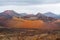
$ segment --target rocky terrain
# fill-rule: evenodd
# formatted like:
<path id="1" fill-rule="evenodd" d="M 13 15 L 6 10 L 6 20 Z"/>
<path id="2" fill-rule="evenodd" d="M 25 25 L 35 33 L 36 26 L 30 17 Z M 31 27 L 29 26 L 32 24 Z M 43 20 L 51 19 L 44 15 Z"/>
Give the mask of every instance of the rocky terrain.
<path id="1" fill-rule="evenodd" d="M 54 14 L 50 12 L 49 12 L 45 14 L 42 14 L 42 13 L 38 13 L 35 15 L 34 14 L 26 14 L 26 13 L 22 13 L 20 14 L 12 10 L 7 10 L 1 13 L 0 13 L 0 40 L 60 40 L 60 18 L 57 18 L 57 16 Z M 49 14 L 49 16 L 47 16 Z M 53 15 L 55 16 L 53 17 Z M 58 16 L 58 17 L 60 17 Z M 51 16 L 50 16 L 51 15 Z"/>

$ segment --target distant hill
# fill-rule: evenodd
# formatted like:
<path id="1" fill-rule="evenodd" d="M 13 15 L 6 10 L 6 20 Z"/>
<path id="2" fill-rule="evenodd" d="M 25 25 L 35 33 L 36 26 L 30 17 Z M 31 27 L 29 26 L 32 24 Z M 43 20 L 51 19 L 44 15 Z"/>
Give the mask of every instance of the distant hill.
<path id="1" fill-rule="evenodd" d="M 12 10 L 7 10 L 1 13 L 4 15 L 4 14 L 7 15 L 13 16 L 20 17 L 22 16 L 16 12 Z"/>
<path id="2" fill-rule="evenodd" d="M 12 10 L 7 10 L 3 12 L 0 14 L 0 16 L 5 15 L 14 16 L 18 17 L 22 17 L 27 15 L 29 14 L 23 13 L 18 13 Z"/>
<path id="3" fill-rule="evenodd" d="M 46 22 L 51 22 L 57 20 L 56 18 L 50 17 L 47 16 L 41 13 L 37 13 L 37 15 L 35 16 L 39 17 L 37 18 Z"/>
<path id="4" fill-rule="evenodd" d="M 60 19 L 60 16 L 55 14 L 51 12 L 48 12 L 43 14 L 48 17 L 52 17 L 58 19 Z"/>
<path id="5" fill-rule="evenodd" d="M 22 17 L 23 19 L 30 20 L 43 20 L 45 22 L 51 22 L 57 20 L 56 18 L 45 16 L 45 15 L 41 13 L 37 13 L 36 15 L 32 14 L 27 15 Z"/>

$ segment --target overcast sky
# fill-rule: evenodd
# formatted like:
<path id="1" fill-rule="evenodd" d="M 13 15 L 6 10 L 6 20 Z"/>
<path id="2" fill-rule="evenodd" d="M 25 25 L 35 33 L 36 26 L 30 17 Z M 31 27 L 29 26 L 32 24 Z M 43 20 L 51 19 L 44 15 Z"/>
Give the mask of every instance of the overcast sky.
<path id="1" fill-rule="evenodd" d="M 32 5 L 41 4 L 45 4 L 56 3 L 60 3 L 60 0 L 0 0 L 0 5 Z"/>
<path id="2" fill-rule="evenodd" d="M 13 10 L 19 13 L 24 13 L 33 14 L 31 13 L 35 14 L 39 12 L 43 13 L 48 12 L 52 12 L 56 14 L 60 14 L 60 0 L 0 0 L 0 12 L 2 12 L 6 10 Z"/>

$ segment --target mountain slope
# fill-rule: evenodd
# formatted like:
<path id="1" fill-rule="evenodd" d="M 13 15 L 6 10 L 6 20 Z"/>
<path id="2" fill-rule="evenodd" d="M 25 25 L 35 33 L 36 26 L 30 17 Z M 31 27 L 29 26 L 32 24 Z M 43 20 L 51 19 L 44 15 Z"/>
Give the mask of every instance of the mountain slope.
<path id="1" fill-rule="evenodd" d="M 20 18 L 14 17 L 12 19 L 4 21 L 5 22 L 2 22 L 4 27 L 9 28 L 33 28 L 45 30 L 59 30 L 60 29 L 59 26 L 58 28 L 56 24 L 52 23 L 47 23 L 41 20 L 25 20 Z M 2 25 L 1 24 L 1 26 L 2 26 Z"/>
<path id="2" fill-rule="evenodd" d="M 12 28 L 39 28 L 44 27 L 45 23 L 41 20 L 33 20 L 35 21 L 29 20 L 25 20 L 20 18 L 14 17 L 13 18 L 13 19 L 5 21 L 5 22 L 4 26 Z"/>

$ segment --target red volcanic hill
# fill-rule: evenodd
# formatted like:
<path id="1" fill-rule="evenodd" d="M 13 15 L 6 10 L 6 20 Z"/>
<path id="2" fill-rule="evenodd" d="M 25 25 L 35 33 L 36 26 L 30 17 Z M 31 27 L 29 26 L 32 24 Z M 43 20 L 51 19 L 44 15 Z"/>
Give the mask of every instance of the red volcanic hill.
<path id="1" fill-rule="evenodd" d="M 4 26 L 8 28 L 34 28 L 46 30 L 59 30 L 60 28 L 56 26 L 56 25 L 51 23 L 47 23 L 41 20 L 25 20 L 21 18 L 14 17 L 10 20 L 5 21 L 3 26 Z"/>
<path id="2" fill-rule="evenodd" d="M 53 21 L 52 22 L 49 22 L 47 23 L 47 21 L 49 21 L 49 20 L 53 20 L 54 18 L 52 18 L 50 19 L 50 17 L 46 17 L 47 16 L 41 15 L 40 13 L 39 15 L 25 16 L 24 17 L 28 17 L 29 18 L 29 20 L 21 18 L 20 15 L 15 12 L 16 11 L 8 10 L 1 13 L 0 15 L 0 26 L 3 26 L 8 28 L 38 28 L 38 29 L 48 29 L 48 30 L 55 30 L 55 29 L 58 29 L 59 27 L 57 27 L 55 23 L 52 23 Z M 33 18 L 40 18 L 36 20 L 34 19 L 34 20 L 32 20 Z M 45 20 L 46 22 L 43 21 Z M 31 18 L 30 17 L 31 17 Z M 47 19 L 48 19 L 48 20 Z M 54 21 L 55 21 L 55 20 Z"/>
<path id="3" fill-rule="evenodd" d="M 44 27 L 45 23 L 41 20 L 33 20 L 35 21 L 30 20 L 26 20 L 19 18 L 14 17 L 10 20 L 8 20 L 5 22 L 5 26 L 8 27 L 13 28 L 11 27 L 16 28 L 39 28 Z"/>

